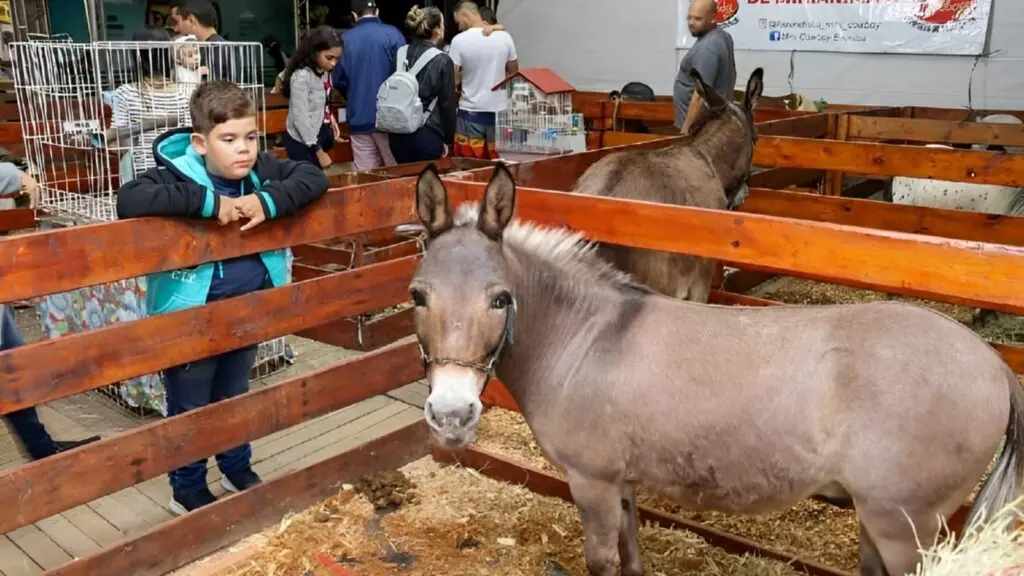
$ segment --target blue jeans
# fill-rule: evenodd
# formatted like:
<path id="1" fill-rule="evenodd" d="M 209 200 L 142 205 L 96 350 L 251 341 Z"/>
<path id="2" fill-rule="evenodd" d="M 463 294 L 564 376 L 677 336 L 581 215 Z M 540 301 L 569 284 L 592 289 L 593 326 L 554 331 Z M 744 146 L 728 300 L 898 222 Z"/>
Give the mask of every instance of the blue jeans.
<path id="1" fill-rule="evenodd" d="M 173 416 L 248 392 L 251 369 L 257 354 L 257 345 L 247 347 L 190 363 L 170 368 L 164 371 L 168 416 Z M 170 485 L 176 494 L 192 492 L 206 488 L 207 458 L 169 472 Z M 247 443 L 216 455 L 217 464 L 223 474 L 229 477 L 249 468 L 251 463 L 251 446 Z"/>
<path id="2" fill-rule="evenodd" d="M 53 455 L 56 451 L 56 445 L 44 426 L 40 421 L 35 407 L 29 407 L 4 415 L 11 425 L 27 451 L 33 458 L 37 459 Z M 4 306 L 2 321 L 2 343 L 0 343 L 0 351 L 6 351 L 23 346 L 24 342 L 17 328 L 14 314 L 9 306 Z"/>

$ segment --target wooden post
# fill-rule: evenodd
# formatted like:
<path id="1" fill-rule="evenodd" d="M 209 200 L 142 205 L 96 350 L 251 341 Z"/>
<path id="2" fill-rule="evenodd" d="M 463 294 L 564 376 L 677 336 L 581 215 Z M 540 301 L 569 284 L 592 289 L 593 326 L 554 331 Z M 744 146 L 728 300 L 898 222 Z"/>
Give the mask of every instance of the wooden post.
<path id="1" fill-rule="evenodd" d="M 828 172 L 824 181 L 824 194 L 830 196 L 841 196 L 843 187 L 844 173 L 838 170 L 834 170 Z M 835 127 L 835 134 L 833 139 L 840 141 L 845 141 L 848 139 L 850 116 L 845 113 L 841 113 L 836 116 Z"/>

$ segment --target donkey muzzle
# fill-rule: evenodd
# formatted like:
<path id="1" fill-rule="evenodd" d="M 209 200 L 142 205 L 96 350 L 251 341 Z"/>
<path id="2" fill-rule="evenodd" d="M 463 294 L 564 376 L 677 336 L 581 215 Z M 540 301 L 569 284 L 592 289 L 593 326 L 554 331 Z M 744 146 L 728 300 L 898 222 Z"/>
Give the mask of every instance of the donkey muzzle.
<path id="1" fill-rule="evenodd" d="M 470 368 L 454 365 L 434 366 L 428 376 L 431 391 L 424 405 L 424 416 L 434 436 L 444 448 L 451 449 L 459 448 L 469 444 L 475 439 L 476 428 L 482 415 L 483 406 L 479 397 L 482 387 L 482 375 Z"/>

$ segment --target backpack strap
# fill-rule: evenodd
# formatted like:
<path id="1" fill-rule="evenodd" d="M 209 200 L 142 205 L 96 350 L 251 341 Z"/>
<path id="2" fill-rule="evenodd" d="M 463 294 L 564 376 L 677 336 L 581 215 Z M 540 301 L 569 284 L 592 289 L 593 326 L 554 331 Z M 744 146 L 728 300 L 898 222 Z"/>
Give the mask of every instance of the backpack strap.
<path id="1" fill-rule="evenodd" d="M 419 72 L 437 56 L 443 53 L 438 49 L 430 46 L 424 53 L 420 55 L 416 62 L 408 72 L 414 76 L 417 76 Z"/>
<path id="2" fill-rule="evenodd" d="M 405 44 L 397 50 L 396 59 L 396 71 L 401 72 L 406 71 L 407 61 L 406 63 L 409 44 Z"/>
<path id="3" fill-rule="evenodd" d="M 430 47 L 422 54 L 419 57 L 412 67 L 412 68 L 407 71 L 414 76 L 417 76 L 420 71 L 436 57 L 443 53 L 442 51 L 434 47 Z M 425 111 L 425 115 L 429 117 L 433 110 L 437 102 L 438 98 L 436 96 L 430 103 Z"/>

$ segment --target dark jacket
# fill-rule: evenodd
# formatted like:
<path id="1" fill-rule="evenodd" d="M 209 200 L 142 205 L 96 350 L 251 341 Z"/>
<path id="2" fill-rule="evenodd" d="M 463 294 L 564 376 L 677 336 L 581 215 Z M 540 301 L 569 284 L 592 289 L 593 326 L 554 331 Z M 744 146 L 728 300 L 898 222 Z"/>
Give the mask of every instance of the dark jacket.
<path id="1" fill-rule="evenodd" d="M 122 187 L 117 193 L 116 204 L 118 218 L 150 216 L 180 216 L 198 218 L 217 218 L 220 205 L 219 195 L 187 174 L 181 167 L 181 163 L 188 160 L 188 153 L 196 154 L 188 144 L 192 128 L 184 127 L 167 131 L 153 142 L 154 157 L 157 166 L 146 171 Z M 312 164 L 279 159 L 267 153 L 259 153 L 254 169 L 255 176 L 261 184 L 258 194 L 268 220 L 292 214 L 325 193 L 330 184 L 322 170 Z"/>
<path id="2" fill-rule="evenodd" d="M 154 155 L 157 165 L 122 187 L 117 193 L 116 204 L 118 218 L 149 216 L 179 216 L 209 219 L 216 219 L 220 209 L 221 198 L 206 169 L 204 160 L 190 144 L 191 128 L 186 127 L 166 132 L 154 141 Z M 292 214 L 322 195 L 329 186 L 329 180 L 319 168 L 309 163 L 278 159 L 268 154 L 260 154 L 249 176 L 252 186 L 247 188 L 259 199 L 268 220 Z M 193 268 L 166 271 L 148 275 L 146 300 L 149 314 L 168 313 L 206 304 L 215 273 L 224 278 L 224 265 L 220 262 L 207 262 Z M 288 249 L 262 251 L 259 256 L 266 268 L 270 285 L 277 287 L 290 282 L 291 255 Z"/>
<path id="3" fill-rule="evenodd" d="M 455 95 L 455 76 L 454 63 L 448 54 L 442 53 L 434 58 L 417 76 L 419 87 L 419 94 L 425 111 L 434 97 L 438 99 L 424 127 L 433 131 L 442 137 L 443 141 L 451 149 L 454 143 L 458 99 Z M 407 55 L 407 69 L 411 68 L 416 61 L 433 44 L 420 40 L 415 40 L 410 43 Z"/>
<path id="4" fill-rule="evenodd" d="M 332 86 L 345 96 L 347 103 L 346 114 L 351 134 L 372 133 L 375 129 L 377 92 L 386 79 L 396 70 L 396 54 L 398 49 L 406 43 L 404 36 L 393 26 L 382 23 L 377 17 L 366 17 L 357 21 L 354 27 L 343 34 L 344 49 L 341 59 L 331 73 Z"/>

